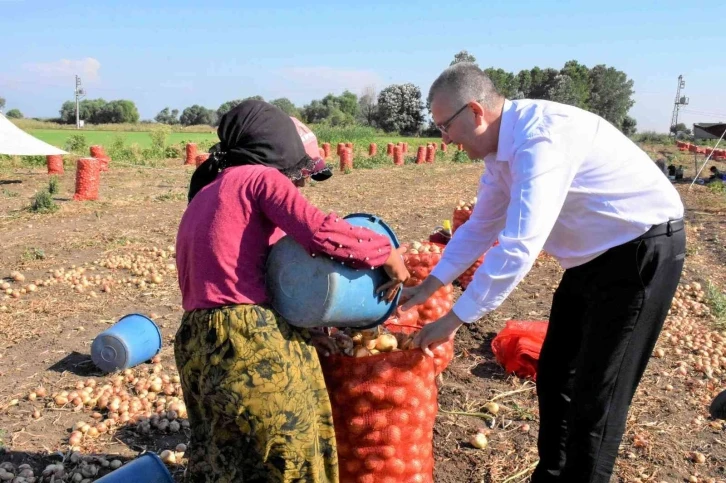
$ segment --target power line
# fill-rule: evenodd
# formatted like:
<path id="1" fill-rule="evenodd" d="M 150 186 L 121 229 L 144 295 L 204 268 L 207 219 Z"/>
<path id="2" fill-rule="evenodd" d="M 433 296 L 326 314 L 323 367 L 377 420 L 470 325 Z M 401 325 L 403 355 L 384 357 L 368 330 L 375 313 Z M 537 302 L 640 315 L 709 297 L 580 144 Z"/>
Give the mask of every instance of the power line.
<path id="1" fill-rule="evenodd" d="M 683 109 L 681 112 L 685 113 L 690 114 L 709 117 L 724 118 L 726 118 L 726 114 L 709 112 L 705 111 L 687 109 Z"/>

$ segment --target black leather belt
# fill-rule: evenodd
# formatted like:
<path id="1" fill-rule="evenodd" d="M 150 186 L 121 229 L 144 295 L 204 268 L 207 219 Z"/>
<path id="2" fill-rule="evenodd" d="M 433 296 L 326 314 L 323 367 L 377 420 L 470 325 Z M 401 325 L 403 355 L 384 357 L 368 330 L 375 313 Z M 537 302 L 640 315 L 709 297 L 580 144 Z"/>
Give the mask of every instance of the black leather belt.
<path id="1" fill-rule="evenodd" d="M 682 218 L 677 220 L 673 220 L 651 227 L 646 233 L 635 239 L 638 240 L 660 236 L 664 235 L 669 236 L 684 229 L 684 223 Z"/>

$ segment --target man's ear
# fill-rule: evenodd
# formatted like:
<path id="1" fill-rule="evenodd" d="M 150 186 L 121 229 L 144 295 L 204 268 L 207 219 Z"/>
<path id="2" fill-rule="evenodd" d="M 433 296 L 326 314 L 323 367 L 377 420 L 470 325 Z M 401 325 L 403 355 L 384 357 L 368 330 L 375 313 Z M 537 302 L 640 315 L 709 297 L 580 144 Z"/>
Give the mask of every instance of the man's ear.
<path id="1" fill-rule="evenodd" d="M 477 127 L 485 124 L 485 111 L 483 106 L 479 102 L 475 101 L 471 101 L 468 105 L 469 109 L 474 113 L 475 119 L 475 124 Z"/>

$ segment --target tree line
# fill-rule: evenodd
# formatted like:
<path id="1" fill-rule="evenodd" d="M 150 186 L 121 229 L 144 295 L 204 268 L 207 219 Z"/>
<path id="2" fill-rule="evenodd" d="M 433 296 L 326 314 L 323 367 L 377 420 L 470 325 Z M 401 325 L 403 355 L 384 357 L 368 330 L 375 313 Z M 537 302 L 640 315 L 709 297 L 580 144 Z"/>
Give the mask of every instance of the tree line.
<path id="1" fill-rule="evenodd" d="M 484 69 L 500 93 L 509 99 L 544 99 L 576 106 L 600 115 L 627 134 L 634 134 L 637 122 L 627 114 L 633 104 L 633 82 L 624 72 L 601 64 L 590 68 L 572 59 L 559 69 L 534 67 L 515 73 L 492 67 Z M 426 113 L 429 107 L 424 104 L 420 88 L 410 83 L 389 85 L 377 93 L 373 86 L 365 88 L 359 95 L 347 90 L 339 95 L 330 94 L 299 107 L 287 98 L 280 98 L 269 101 L 288 114 L 299 118 L 307 123 L 322 123 L 334 126 L 364 125 L 407 135 L 437 135 L 438 131 L 431 123 L 425 124 Z M 216 110 L 195 104 L 182 110 L 166 107 L 153 118 L 158 123 L 173 125 L 205 125 L 216 126 L 221 116 L 246 99 L 263 99 L 260 95 L 224 102 Z M 112 123 L 135 123 L 139 121 L 138 109 L 131 100 L 116 100 L 108 102 L 102 99 L 88 99 L 80 102 L 80 117 L 91 124 Z M 67 101 L 61 106 L 59 123 L 75 123 L 75 102 Z M 463 49 L 455 55 L 450 65 L 460 62 L 476 62 L 476 58 Z"/>

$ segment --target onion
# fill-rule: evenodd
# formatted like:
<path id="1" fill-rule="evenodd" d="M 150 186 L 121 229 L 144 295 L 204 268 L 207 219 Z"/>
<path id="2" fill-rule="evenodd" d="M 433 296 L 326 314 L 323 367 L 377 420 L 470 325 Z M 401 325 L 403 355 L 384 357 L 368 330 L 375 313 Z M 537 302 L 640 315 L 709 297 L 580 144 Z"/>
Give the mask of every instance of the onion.
<path id="1" fill-rule="evenodd" d="M 396 338 L 393 334 L 383 334 L 376 339 L 376 343 L 375 348 L 381 352 L 389 352 L 397 348 L 398 342 Z"/>
<path id="2" fill-rule="evenodd" d="M 499 405 L 495 402 L 489 402 L 484 405 L 484 409 L 488 412 L 493 415 L 497 415 L 498 414 L 500 409 Z"/>
<path id="3" fill-rule="evenodd" d="M 175 453 L 169 450 L 165 450 L 161 452 L 160 457 L 162 461 L 166 464 L 176 464 L 176 457 Z"/>
<path id="4" fill-rule="evenodd" d="M 77 431 L 73 431 L 70 436 L 69 439 L 69 444 L 72 446 L 77 446 L 81 443 L 83 438 L 83 434 L 81 432 Z"/>
<path id="5" fill-rule="evenodd" d="M 470 440 L 470 444 L 476 448 L 479 449 L 483 449 L 487 447 L 488 443 L 488 441 L 486 437 L 483 433 L 479 432 L 477 434 L 473 436 Z"/>

